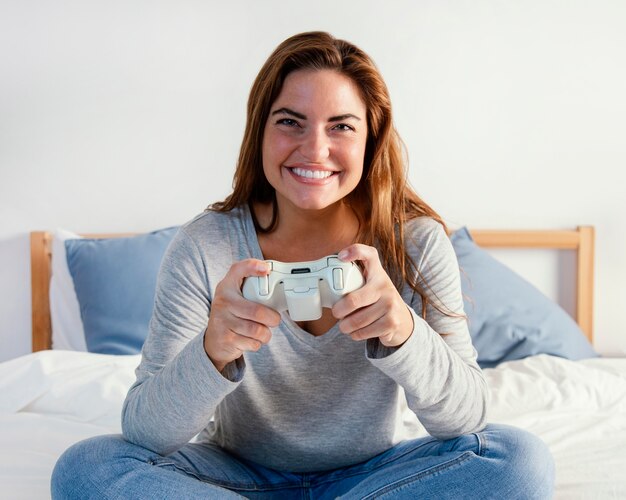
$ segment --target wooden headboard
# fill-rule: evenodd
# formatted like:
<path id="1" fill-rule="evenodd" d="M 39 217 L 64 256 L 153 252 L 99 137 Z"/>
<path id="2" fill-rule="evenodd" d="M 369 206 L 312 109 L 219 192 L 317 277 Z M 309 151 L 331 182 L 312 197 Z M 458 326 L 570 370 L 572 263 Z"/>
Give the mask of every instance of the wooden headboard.
<path id="1" fill-rule="evenodd" d="M 567 249 L 576 251 L 576 306 L 575 319 L 589 340 L 593 342 L 593 295 L 594 273 L 594 253 L 595 237 L 594 228 L 590 226 L 580 226 L 571 230 L 471 230 L 472 237 L 479 246 L 487 248 L 524 248 L 547 249 Z M 51 273 L 51 253 L 52 233 L 44 231 L 35 231 L 30 234 L 31 250 L 32 321 L 32 348 L 33 352 L 52 348 L 52 332 L 50 315 L 49 288 Z M 92 234 L 84 236 L 98 238 L 128 236 L 128 234 Z"/>

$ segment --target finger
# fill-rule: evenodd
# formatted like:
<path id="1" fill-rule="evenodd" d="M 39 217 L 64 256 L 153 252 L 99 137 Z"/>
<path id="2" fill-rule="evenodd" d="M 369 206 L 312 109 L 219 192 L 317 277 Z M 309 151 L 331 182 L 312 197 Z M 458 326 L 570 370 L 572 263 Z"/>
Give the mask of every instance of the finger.
<path id="1" fill-rule="evenodd" d="M 360 244 L 353 244 L 340 251 L 338 255 L 339 259 L 345 262 L 350 261 L 359 261 L 362 265 L 364 269 L 366 277 L 371 274 L 372 271 L 382 269 L 382 266 L 377 249 L 371 246 Z"/>
<path id="2" fill-rule="evenodd" d="M 227 362 L 241 355 L 242 351 L 257 351 L 263 345 L 268 343 L 271 339 L 271 330 L 264 326 L 254 322 L 242 320 L 231 315 L 228 317 L 219 319 L 215 322 L 211 323 L 205 335 L 205 348 L 212 359 L 225 361 Z"/>
<path id="3" fill-rule="evenodd" d="M 340 325 L 340 330 L 349 334 L 353 340 L 361 340 L 378 337 L 383 344 L 387 346 L 398 346 L 405 342 L 410 336 L 413 331 L 414 325 L 412 316 L 408 308 L 405 307 L 404 310 L 394 312 L 392 309 L 385 309 L 381 315 L 375 314 L 365 318 L 361 321 L 365 326 L 358 328 L 354 328 L 350 325 Z M 369 323 L 369 319 L 374 319 Z"/>
<path id="4" fill-rule="evenodd" d="M 265 261 L 257 259 L 246 259 L 234 263 L 230 268 L 223 280 L 236 287 L 240 290 L 244 280 L 246 277 L 259 276 L 266 276 L 270 271 L 270 264 Z"/>
<path id="5" fill-rule="evenodd" d="M 348 333 L 353 340 L 358 341 L 373 338 L 379 338 L 383 341 L 391 339 L 395 333 L 394 327 L 392 322 L 388 321 L 389 319 L 388 315 L 383 315 L 364 327 L 354 330 Z"/>
<path id="6" fill-rule="evenodd" d="M 204 343 L 205 350 L 207 354 L 216 367 L 221 370 L 224 365 L 238 358 L 246 351 L 257 351 L 263 346 L 263 340 L 270 338 L 259 333 L 255 334 L 262 339 L 254 338 L 239 334 L 234 330 L 227 327 L 227 323 L 232 323 L 236 328 L 240 329 L 239 324 L 243 321 L 232 317 L 226 318 L 221 318 L 214 321 L 210 320 L 205 334 Z"/>
<path id="7" fill-rule="evenodd" d="M 232 360 L 237 358 L 245 352 L 256 352 L 264 345 L 259 340 L 243 336 L 231 331 L 223 343 L 219 344 L 220 348 L 217 355 L 226 359 Z"/>
<path id="8" fill-rule="evenodd" d="M 379 301 L 380 297 L 379 290 L 375 287 L 366 285 L 346 295 L 336 302 L 332 308 L 332 313 L 334 317 L 341 320 L 353 314 L 360 309 L 365 308 Z"/>
<path id="9" fill-rule="evenodd" d="M 378 302 L 371 305 L 360 309 L 339 320 L 338 325 L 341 332 L 345 334 L 349 334 L 364 328 L 375 322 L 380 318 L 385 315 L 386 311 Z"/>
<path id="10" fill-rule="evenodd" d="M 224 278 L 217 286 L 212 308 L 218 308 L 229 311 L 240 318 L 259 322 L 267 326 L 277 326 L 280 322 L 280 315 L 269 307 L 253 303 L 244 299 L 241 290 L 244 279 L 248 277 L 260 276 L 264 276 L 268 274 L 270 270 L 270 265 L 265 261 L 257 259 L 246 259 L 234 263 L 229 270 Z"/>
<path id="11" fill-rule="evenodd" d="M 221 304 L 225 302 L 227 306 L 237 297 L 242 297 L 241 289 L 243 282 L 246 277 L 268 275 L 270 267 L 268 263 L 264 261 L 256 259 L 247 259 L 233 263 L 230 268 L 222 280 L 217 284 L 213 303 Z"/>
<path id="12" fill-rule="evenodd" d="M 275 327 L 279 325 L 281 321 L 281 314 L 269 307 L 262 304 L 259 304 L 244 298 L 241 296 L 233 297 L 232 313 L 239 318 L 243 320 L 247 320 L 261 324 L 270 327 Z"/>
<path id="13" fill-rule="evenodd" d="M 242 337 L 243 339 L 236 338 L 237 341 L 242 341 L 246 339 L 252 339 L 262 344 L 266 344 L 270 341 L 272 336 L 270 328 L 258 322 L 238 319 L 230 330 L 239 337 Z"/>
<path id="14" fill-rule="evenodd" d="M 244 298 L 241 293 L 240 288 L 227 285 L 224 281 L 218 284 L 211 306 L 211 317 L 231 316 L 243 320 L 248 320 L 257 322 L 269 327 L 274 327 L 279 325 L 281 321 L 281 317 L 278 312 L 264 305 L 255 303 Z"/>

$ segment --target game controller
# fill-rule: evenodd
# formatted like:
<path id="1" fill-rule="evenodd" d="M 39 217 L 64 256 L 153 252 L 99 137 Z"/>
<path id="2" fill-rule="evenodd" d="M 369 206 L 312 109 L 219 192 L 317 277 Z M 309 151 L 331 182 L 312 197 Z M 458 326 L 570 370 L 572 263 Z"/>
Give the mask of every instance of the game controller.
<path id="1" fill-rule="evenodd" d="M 334 254 L 315 261 L 291 263 L 285 263 L 273 260 L 267 260 L 271 267 L 270 273 L 266 276 L 245 278 L 242 289 L 243 296 L 247 299 L 267 306 L 279 312 L 287 311 L 293 321 L 311 321 L 321 318 L 323 307 L 330 308 L 343 296 L 361 287 L 364 283 L 364 278 L 359 268 L 355 263 L 342 261 Z"/>

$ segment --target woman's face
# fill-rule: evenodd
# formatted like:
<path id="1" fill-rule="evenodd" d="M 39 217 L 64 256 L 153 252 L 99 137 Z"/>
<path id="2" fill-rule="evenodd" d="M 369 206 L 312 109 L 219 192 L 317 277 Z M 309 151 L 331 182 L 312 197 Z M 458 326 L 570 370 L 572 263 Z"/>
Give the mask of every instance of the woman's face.
<path id="1" fill-rule="evenodd" d="M 366 106 L 355 83 L 348 77 L 332 70 L 299 70 L 289 74 L 285 80 L 280 94 L 271 107 L 268 119 L 265 125 L 262 148 L 264 173 L 269 183 L 275 188 L 279 209 L 291 207 L 306 210 L 319 210 L 335 204 L 355 189 L 362 176 L 367 136 Z"/>

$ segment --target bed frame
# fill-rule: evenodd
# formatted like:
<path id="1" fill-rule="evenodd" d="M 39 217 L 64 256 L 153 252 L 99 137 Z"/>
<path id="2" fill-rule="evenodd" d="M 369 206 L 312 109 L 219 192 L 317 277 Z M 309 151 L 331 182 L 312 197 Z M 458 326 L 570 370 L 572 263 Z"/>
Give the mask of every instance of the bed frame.
<path id="1" fill-rule="evenodd" d="M 593 301 L 595 232 L 593 226 L 580 226 L 572 230 L 474 230 L 470 231 L 473 238 L 478 245 L 487 248 L 573 249 L 576 253 L 576 306 L 575 319 L 589 340 L 593 343 Z M 49 295 L 49 288 L 51 273 L 51 251 L 52 233 L 44 231 L 35 231 L 30 234 L 31 262 L 32 308 L 32 352 L 50 349 L 52 342 Z M 128 236 L 128 234 L 90 234 L 84 236 L 96 238 Z"/>

